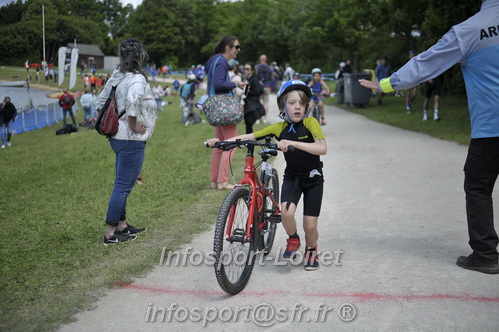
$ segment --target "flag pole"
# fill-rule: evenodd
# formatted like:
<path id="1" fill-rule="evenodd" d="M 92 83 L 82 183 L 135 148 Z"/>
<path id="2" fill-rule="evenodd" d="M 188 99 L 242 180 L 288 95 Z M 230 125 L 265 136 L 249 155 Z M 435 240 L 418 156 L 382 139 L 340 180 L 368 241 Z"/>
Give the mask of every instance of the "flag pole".
<path id="1" fill-rule="evenodd" d="M 45 28 L 44 11 L 44 6 L 42 3 L 42 16 L 43 34 L 43 63 L 45 66 L 46 62 L 46 58 L 45 37 Z"/>

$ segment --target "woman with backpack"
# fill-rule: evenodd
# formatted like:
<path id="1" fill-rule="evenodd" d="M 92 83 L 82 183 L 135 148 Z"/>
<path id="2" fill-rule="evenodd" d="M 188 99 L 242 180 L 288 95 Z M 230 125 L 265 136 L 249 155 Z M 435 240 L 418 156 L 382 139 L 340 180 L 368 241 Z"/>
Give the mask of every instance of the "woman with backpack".
<path id="1" fill-rule="evenodd" d="M 147 56 L 146 52 L 141 42 L 135 39 L 126 39 L 121 43 L 119 48 L 120 64 L 107 82 L 98 99 L 98 108 L 102 107 L 108 98 L 113 87 L 116 86 L 116 107 L 119 113 L 126 112 L 118 121 L 119 125 L 117 134 L 109 139 L 110 144 L 116 155 L 116 174 L 114 188 L 110 198 L 106 218 L 107 230 L 104 236 L 104 245 L 119 243 L 136 239 L 138 233 L 143 232 L 147 228 L 137 228 L 127 223 L 127 213 L 126 206 L 128 196 L 132 190 L 142 168 L 146 143 L 151 137 L 154 131 L 157 114 L 156 104 L 146 74 L 139 68 Z"/>

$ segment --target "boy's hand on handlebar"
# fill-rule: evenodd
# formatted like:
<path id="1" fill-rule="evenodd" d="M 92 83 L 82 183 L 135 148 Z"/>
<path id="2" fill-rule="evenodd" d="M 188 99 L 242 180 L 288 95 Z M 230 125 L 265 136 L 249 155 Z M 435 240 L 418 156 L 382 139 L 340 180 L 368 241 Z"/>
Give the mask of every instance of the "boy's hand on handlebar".
<path id="1" fill-rule="evenodd" d="M 293 142 L 286 140 L 281 140 L 277 145 L 279 149 L 283 151 L 284 152 L 288 152 L 288 150 L 294 149 L 294 147 L 291 143 Z"/>
<path id="2" fill-rule="evenodd" d="M 213 139 L 209 139 L 205 142 L 207 146 L 211 148 L 212 147 L 218 142 L 221 141 L 217 138 L 211 138 Z"/>

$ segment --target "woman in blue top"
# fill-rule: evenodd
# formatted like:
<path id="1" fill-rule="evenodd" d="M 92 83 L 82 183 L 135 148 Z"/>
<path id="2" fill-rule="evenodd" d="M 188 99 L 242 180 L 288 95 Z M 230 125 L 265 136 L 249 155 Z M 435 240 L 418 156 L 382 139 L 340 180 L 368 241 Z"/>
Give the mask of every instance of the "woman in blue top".
<path id="1" fill-rule="evenodd" d="M 236 83 L 232 82 L 228 79 L 228 60 L 236 58 L 240 50 L 240 45 L 237 37 L 231 36 L 225 36 L 215 48 L 215 55 L 206 62 L 205 67 L 205 71 L 207 78 L 207 91 L 210 91 L 213 84 L 215 94 L 229 94 L 234 88 L 238 87 L 243 90 L 247 83 L 243 82 Z M 211 178 L 210 188 L 215 189 L 232 189 L 234 186 L 228 183 L 228 173 L 230 162 L 234 154 L 229 151 L 223 151 L 219 149 L 213 149 L 212 153 L 210 166 L 211 170 L 210 178 Z M 224 126 L 215 126 L 215 137 L 222 141 L 237 135 L 237 124 Z M 214 71 L 212 76 L 212 70 Z"/>
<path id="2" fill-rule="evenodd" d="M 321 69 L 315 67 L 312 71 L 312 80 L 308 84 L 312 91 L 312 98 L 313 102 L 315 102 L 319 104 L 320 111 L 321 117 L 320 125 L 326 125 L 324 113 L 323 94 L 323 90 L 325 90 L 327 95 L 331 94 L 330 93 L 330 89 L 321 78 Z"/>

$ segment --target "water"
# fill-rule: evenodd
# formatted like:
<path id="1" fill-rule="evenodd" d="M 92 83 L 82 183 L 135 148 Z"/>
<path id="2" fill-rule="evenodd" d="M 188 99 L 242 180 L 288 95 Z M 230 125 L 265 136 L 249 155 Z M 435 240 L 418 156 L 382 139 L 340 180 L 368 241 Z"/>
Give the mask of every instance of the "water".
<path id="1" fill-rule="evenodd" d="M 26 107 L 50 104 L 58 101 L 56 98 L 52 98 L 46 97 L 46 95 L 54 92 L 32 88 L 28 91 L 26 87 L 0 87 L 0 102 L 7 96 L 11 97 L 11 102 L 19 109 Z"/>

